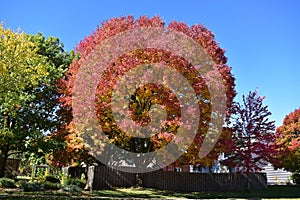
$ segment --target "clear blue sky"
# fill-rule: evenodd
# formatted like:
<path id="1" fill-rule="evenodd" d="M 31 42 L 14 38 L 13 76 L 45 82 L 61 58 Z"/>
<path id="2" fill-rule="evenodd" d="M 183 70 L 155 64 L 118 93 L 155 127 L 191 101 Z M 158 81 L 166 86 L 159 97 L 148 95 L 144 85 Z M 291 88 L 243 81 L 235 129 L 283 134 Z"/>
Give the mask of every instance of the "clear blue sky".
<path id="1" fill-rule="evenodd" d="M 142 15 L 152 16 L 159 15 L 168 23 L 173 20 L 182 21 L 190 25 L 201 23 L 212 31 L 221 47 L 225 49 L 229 64 L 232 68 L 236 81 L 236 89 L 238 93 L 236 100 L 240 100 L 242 95 L 258 88 L 261 95 L 266 96 L 265 102 L 273 114 L 271 119 L 276 120 L 276 125 L 281 125 L 284 116 L 300 106 L 300 1 L 294 0 L 253 0 L 249 1 L 229 0 L 210 0 L 206 1 L 196 0 L 173 1 L 167 0 L 97 0 L 92 1 L 60 0 L 54 0 L 48 1 L 34 0 L 22 1 L 10 0 L 1 2 L 0 21 L 4 21 L 7 27 L 15 29 L 19 27 L 27 33 L 33 34 L 40 32 L 47 36 L 59 37 L 64 44 L 66 50 L 74 49 L 77 43 L 92 32 L 103 21 L 112 17 L 117 17 L 127 15 L 132 15 L 136 18 Z"/>

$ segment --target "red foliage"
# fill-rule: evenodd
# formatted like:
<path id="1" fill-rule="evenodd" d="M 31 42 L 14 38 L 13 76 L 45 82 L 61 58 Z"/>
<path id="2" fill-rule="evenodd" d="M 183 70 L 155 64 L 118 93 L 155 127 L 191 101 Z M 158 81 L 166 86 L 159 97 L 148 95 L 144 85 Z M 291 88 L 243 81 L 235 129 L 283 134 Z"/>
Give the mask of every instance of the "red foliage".
<path id="1" fill-rule="evenodd" d="M 285 117 L 282 125 L 281 126 L 277 128 L 277 132 L 276 141 L 275 143 L 278 151 L 277 160 L 279 161 L 278 163 L 274 163 L 275 166 L 279 168 L 284 168 L 289 171 L 294 172 L 300 172 L 300 108 L 299 108 L 292 112 Z"/>
<path id="2" fill-rule="evenodd" d="M 79 43 L 76 49 L 80 56 L 80 60 L 74 60 L 66 74 L 66 78 L 59 81 L 60 94 L 62 94 L 60 101 L 66 110 L 65 116 L 67 125 L 59 131 L 63 133 L 68 132 L 76 136 L 68 128 L 72 122 L 72 93 L 78 70 L 89 54 L 94 49 L 105 40 L 124 31 L 131 30 L 138 28 L 155 27 L 159 27 L 183 33 L 191 38 L 202 46 L 209 54 L 222 77 L 226 93 L 227 121 L 229 118 L 234 98 L 236 94 L 234 87 L 234 78 L 231 73 L 231 69 L 226 63 L 228 59 L 224 56 L 225 51 L 219 47 L 218 43 L 214 39 L 214 34 L 202 25 L 195 25 L 190 27 L 181 22 L 171 22 L 166 28 L 164 21 L 157 16 L 150 18 L 143 16 L 136 20 L 131 16 L 126 17 L 113 18 L 101 24 L 96 31 Z M 121 138 L 128 137 L 114 123 L 109 107 L 112 90 L 117 80 L 121 77 L 129 70 L 140 64 L 151 63 L 161 63 L 169 66 L 184 74 L 196 92 L 209 99 L 209 93 L 204 81 L 196 72 L 193 66 L 184 59 L 169 52 L 158 49 L 140 49 L 133 52 L 129 52 L 122 56 L 112 63 L 109 69 L 100 78 L 96 98 L 95 106 L 97 110 L 99 121 L 109 138 L 112 138 L 112 142 L 118 145 L 122 144 L 126 150 L 135 151 L 135 147 L 129 144 L 124 144 Z M 204 101 L 199 103 L 201 114 L 199 125 L 199 129 L 193 143 L 186 154 L 177 161 L 185 164 L 199 162 L 206 165 L 210 165 L 217 159 L 219 152 L 227 151 L 231 147 L 231 131 L 225 128 L 219 141 L 209 155 L 203 159 L 199 159 L 198 153 L 205 134 L 207 131 L 210 118 L 210 104 Z M 154 93 L 160 90 L 161 97 L 161 101 L 155 101 L 157 96 L 153 95 L 144 95 L 136 92 L 136 97 L 147 99 L 153 104 L 159 104 L 165 106 L 167 110 L 167 114 L 173 113 L 179 116 L 176 98 L 171 98 L 171 93 L 165 89 L 157 88 L 154 85 L 143 88 L 145 93 L 150 92 Z M 151 138 L 144 140 L 151 148 L 142 150 L 147 152 L 152 151 L 162 146 L 170 140 L 171 135 L 162 132 Z M 169 118 L 170 128 L 175 133 L 178 126 L 175 122 Z M 133 99 L 131 104 L 132 112 L 136 112 L 136 106 L 140 106 L 138 101 Z M 138 113 L 136 118 L 146 120 L 148 115 L 142 112 Z M 125 140 L 135 140 L 130 137 Z M 149 111 L 145 106 L 144 110 Z M 73 142 L 72 139 L 66 142 Z"/>
<path id="3" fill-rule="evenodd" d="M 233 128 L 232 126 L 233 134 L 233 139 L 234 147 L 232 152 L 228 154 L 228 159 L 224 163 L 231 168 L 235 168 L 237 172 L 243 172 L 247 173 L 261 171 L 263 166 L 269 162 L 274 162 L 273 158 L 275 150 L 273 143 L 275 139 L 275 128 L 274 121 L 269 121 L 268 117 L 272 114 L 268 110 L 268 106 L 263 105 L 263 98 L 258 95 L 257 91 L 253 92 L 250 92 L 247 97 L 243 96 L 243 104 L 236 103 L 234 110 L 235 114 L 233 118 Z"/>

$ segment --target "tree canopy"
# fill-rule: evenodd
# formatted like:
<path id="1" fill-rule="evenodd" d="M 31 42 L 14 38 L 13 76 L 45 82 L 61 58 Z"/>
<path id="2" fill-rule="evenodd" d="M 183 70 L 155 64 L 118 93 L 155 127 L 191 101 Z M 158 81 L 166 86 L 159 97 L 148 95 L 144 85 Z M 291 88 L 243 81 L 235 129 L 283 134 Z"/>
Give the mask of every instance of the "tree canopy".
<path id="1" fill-rule="evenodd" d="M 227 151 L 227 143 L 230 139 L 231 133 L 230 129 L 224 128 L 220 139 L 208 156 L 204 158 L 199 158 L 198 154 L 211 120 L 211 101 L 208 87 L 199 73 L 196 72 L 192 65 L 183 58 L 170 52 L 161 49 L 149 48 L 147 49 L 137 49 L 133 51 L 125 53 L 111 63 L 109 68 L 104 73 L 95 78 L 99 80 L 96 94 L 95 107 L 98 117 L 98 121 L 111 143 L 127 151 L 142 153 L 152 152 L 163 147 L 167 143 L 171 141 L 179 127 L 178 122 L 181 118 L 180 113 L 180 107 L 178 107 L 178 100 L 170 90 L 157 84 L 148 84 L 141 87 L 136 90 L 128 102 L 132 120 L 141 125 L 150 123 L 149 118 L 151 107 L 156 104 L 162 106 L 166 111 L 166 122 L 164 128 L 147 138 L 140 138 L 131 136 L 123 130 L 117 125 L 111 110 L 111 101 L 113 89 L 118 81 L 130 70 L 139 65 L 146 65 L 150 68 L 155 63 L 166 65 L 180 72 L 191 84 L 200 99 L 198 103 L 200 111 L 199 127 L 195 138 L 191 146 L 183 156 L 177 160 L 177 163 L 186 164 L 199 162 L 204 165 L 210 165 L 217 159 L 220 152 Z M 160 27 L 166 30 L 179 32 L 191 38 L 205 49 L 213 62 L 214 67 L 221 75 L 222 83 L 224 84 L 226 96 L 226 108 L 227 112 L 226 119 L 228 120 L 231 112 L 231 108 L 235 95 L 234 82 L 234 78 L 231 73 L 231 69 L 226 63 L 228 59 L 224 56 L 225 51 L 219 47 L 218 43 L 214 39 L 214 34 L 202 25 L 194 25 L 190 27 L 183 23 L 174 21 L 166 26 L 164 21 L 158 17 L 149 18 L 144 16 L 134 20 L 132 16 L 127 17 L 113 18 L 101 24 L 97 30 L 80 42 L 77 47 L 77 51 L 81 59 L 74 59 L 66 74 L 66 78 L 60 80 L 60 91 L 63 96 L 60 99 L 66 111 L 65 116 L 68 120 L 64 127 L 56 132 L 56 136 L 67 140 L 67 145 L 65 149 L 53 153 L 51 156 L 53 163 L 60 165 L 64 165 L 81 162 L 88 157 L 88 152 L 79 136 L 82 133 L 78 133 L 74 127 L 75 123 L 72 114 L 73 96 L 72 96 L 77 74 L 79 70 L 95 48 L 111 37 L 126 31 L 139 28 Z M 86 105 L 82 104 L 80 108 L 84 109 Z M 193 54 L 193 50 L 188 53 Z"/>
<path id="2" fill-rule="evenodd" d="M 283 168 L 289 171 L 297 173 L 300 173 L 300 107 L 287 115 L 284 119 L 283 124 L 279 127 L 277 129 L 277 133 L 276 142 L 275 142 L 278 152 L 277 159 L 280 163 L 274 163 L 276 167 L 281 168 Z"/>
<path id="3" fill-rule="evenodd" d="M 242 103 L 236 103 L 233 107 L 232 128 L 233 132 L 232 137 L 232 151 L 227 154 L 228 159 L 223 162 L 231 168 L 235 168 L 239 172 L 243 172 L 247 173 L 261 171 L 265 165 L 269 162 L 273 161 L 273 157 L 275 151 L 273 143 L 275 140 L 275 122 L 268 119 L 271 113 L 268 109 L 268 107 L 263 104 L 264 97 L 259 96 L 258 91 L 253 91 L 255 92 L 251 92 L 246 96 L 243 95 L 242 99 Z"/>
<path id="4" fill-rule="evenodd" d="M 0 142 L 0 177 L 4 176 L 4 171 L 7 159 L 9 155 L 18 153 L 31 151 L 42 152 L 48 148 L 50 143 L 44 143 L 44 135 L 55 130 L 60 126 L 57 113 L 59 110 L 57 99 L 59 95 L 56 91 L 56 83 L 57 79 L 63 77 L 65 71 L 67 67 L 71 62 L 74 56 L 73 53 L 69 54 L 63 50 L 63 45 L 58 38 L 52 37 L 45 38 L 42 34 L 30 35 L 23 32 L 14 31 L 1 25 L 0 28 Z"/>

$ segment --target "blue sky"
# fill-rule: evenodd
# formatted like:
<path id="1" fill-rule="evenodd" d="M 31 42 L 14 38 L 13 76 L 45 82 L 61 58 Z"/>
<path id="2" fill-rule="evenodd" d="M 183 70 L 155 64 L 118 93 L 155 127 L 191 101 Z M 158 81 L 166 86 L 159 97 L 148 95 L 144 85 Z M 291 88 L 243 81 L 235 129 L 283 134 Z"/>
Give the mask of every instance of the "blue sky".
<path id="1" fill-rule="evenodd" d="M 152 16 L 159 15 L 168 23 L 173 20 L 182 21 L 190 25 L 201 23 L 212 31 L 221 47 L 225 49 L 229 64 L 236 79 L 236 89 L 238 93 L 236 100 L 240 100 L 242 95 L 257 88 L 262 96 L 266 96 L 265 102 L 273 114 L 271 119 L 276 121 L 276 126 L 281 125 L 283 118 L 289 113 L 300 106 L 300 1 L 294 0 L 254 0 L 250 1 L 228 0 L 211 0 L 207 1 L 187 0 L 183 1 L 155 0 L 133 0 L 129 1 L 121 0 L 92 1 L 60 0 L 45 1 L 31 0 L 25 1 L 10 0 L 1 3 L 0 20 L 5 22 L 6 26 L 15 29 L 20 28 L 27 33 L 33 34 L 40 32 L 47 36 L 59 37 L 64 44 L 66 50 L 74 49 L 77 43 L 96 29 L 100 22 L 113 17 L 132 15 L 136 18 L 142 15 Z"/>

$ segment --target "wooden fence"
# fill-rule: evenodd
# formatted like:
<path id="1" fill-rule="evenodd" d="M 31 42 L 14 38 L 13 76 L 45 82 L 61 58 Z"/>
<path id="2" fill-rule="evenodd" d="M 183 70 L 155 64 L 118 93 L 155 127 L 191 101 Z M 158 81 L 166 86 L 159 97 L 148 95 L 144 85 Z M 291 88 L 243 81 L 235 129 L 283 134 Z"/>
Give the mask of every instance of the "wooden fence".
<path id="1" fill-rule="evenodd" d="M 110 168 L 103 166 L 99 166 L 101 167 L 95 167 L 94 172 L 94 177 L 93 181 L 92 188 L 96 190 L 105 188 L 122 187 L 129 187 L 136 186 L 137 184 L 137 180 L 136 175 L 137 174 L 120 171 L 114 170 Z"/>
<path id="2" fill-rule="evenodd" d="M 142 174 L 143 187 L 147 187 L 165 190 L 169 190 L 186 192 L 201 191 L 219 191 L 217 192 L 226 191 L 237 191 L 254 190 L 267 188 L 267 182 L 265 174 L 258 174 L 250 173 L 252 174 L 229 173 L 197 173 L 179 172 L 158 171 Z"/>
<path id="3" fill-rule="evenodd" d="M 264 189 L 267 188 L 267 181 L 266 174 L 262 173 L 252 173 L 248 174 L 234 173 L 200 173 L 178 172 L 164 171 L 160 170 L 142 174 L 131 173 L 115 170 L 105 166 L 99 166 L 95 167 L 90 167 L 87 174 L 89 186 L 94 190 L 117 187 L 130 187 L 139 185 L 143 187 L 185 192 L 202 191 L 240 191 Z M 71 177 L 76 174 L 78 177 L 79 171 L 84 172 L 84 170 L 77 169 L 69 170 Z"/>
<path id="4" fill-rule="evenodd" d="M 88 168 L 74 167 L 70 167 L 63 169 L 63 171 L 67 171 L 69 175 L 73 178 L 80 178 L 82 173 L 85 174 L 87 182 L 89 188 L 96 190 L 108 188 L 121 187 L 130 187 L 135 186 L 139 183 L 138 182 L 137 174 L 120 171 L 104 166 L 97 166 L 95 167 L 93 166 Z"/>

